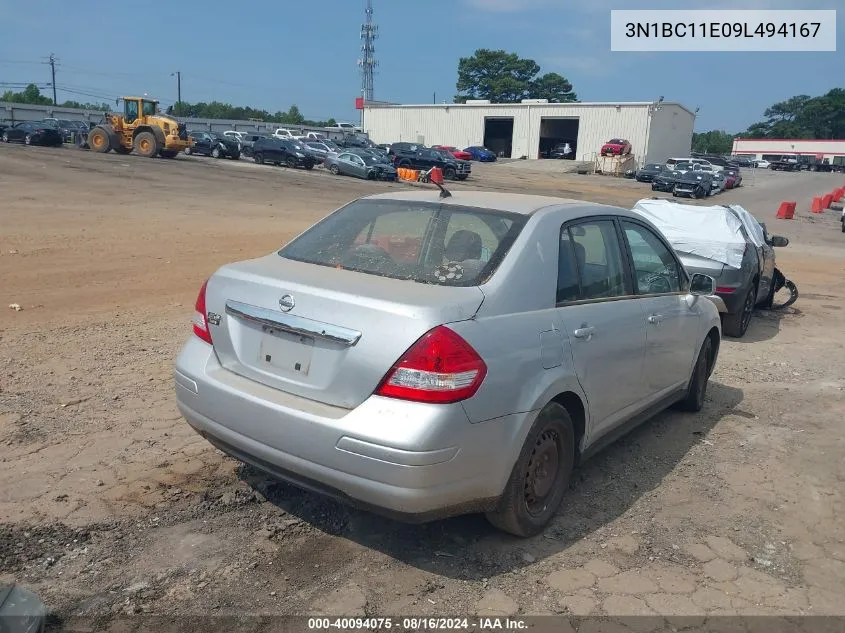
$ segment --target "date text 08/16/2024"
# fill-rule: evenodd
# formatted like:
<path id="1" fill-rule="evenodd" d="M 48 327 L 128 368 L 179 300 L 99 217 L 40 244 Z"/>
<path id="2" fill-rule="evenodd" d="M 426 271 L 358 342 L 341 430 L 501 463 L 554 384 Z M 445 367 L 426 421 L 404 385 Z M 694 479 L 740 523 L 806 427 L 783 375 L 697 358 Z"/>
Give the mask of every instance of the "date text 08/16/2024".
<path id="1" fill-rule="evenodd" d="M 477 617 L 473 618 L 459 617 L 368 617 L 361 618 L 347 617 L 336 618 L 329 617 L 314 617 L 307 620 L 307 630 L 312 631 L 347 630 L 352 631 L 358 630 L 375 631 L 382 630 L 415 631 L 421 630 L 430 631 L 446 631 L 450 630 L 471 631 L 523 630 L 528 629 L 528 623 L 524 620 L 518 618 L 496 617 Z"/>

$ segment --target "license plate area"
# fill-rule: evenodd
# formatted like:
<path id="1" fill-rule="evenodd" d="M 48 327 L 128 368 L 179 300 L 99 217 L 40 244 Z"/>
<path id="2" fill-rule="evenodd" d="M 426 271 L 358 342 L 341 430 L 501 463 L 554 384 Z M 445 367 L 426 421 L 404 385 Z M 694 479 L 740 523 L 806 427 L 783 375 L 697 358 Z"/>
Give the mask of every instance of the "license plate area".
<path id="1" fill-rule="evenodd" d="M 262 326 L 263 334 L 260 348 L 259 365 L 277 372 L 281 371 L 292 376 L 307 376 L 309 372 L 314 348 L 314 339 L 310 337 L 286 332 L 266 326 Z"/>

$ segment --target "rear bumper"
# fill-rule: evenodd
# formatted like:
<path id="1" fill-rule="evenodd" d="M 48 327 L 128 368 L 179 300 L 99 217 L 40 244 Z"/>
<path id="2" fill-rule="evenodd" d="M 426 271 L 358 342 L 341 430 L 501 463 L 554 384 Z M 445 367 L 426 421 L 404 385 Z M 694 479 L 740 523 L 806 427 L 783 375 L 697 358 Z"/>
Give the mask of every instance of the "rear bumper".
<path id="1" fill-rule="evenodd" d="M 451 515 L 493 509 L 513 466 L 516 439 L 528 414 L 506 416 L 483 423 L 470 423 L 461 405 L 428 405 L 372 396 L 352 411 L 333 407 L 281 392 L 240 376 L 221 367 L 212 348 L 193 336 L 180 353 L 174 374 L 178 409 L 196 431 L 226 453 L 295 485 L 404 520 L 423 521 Z"/>

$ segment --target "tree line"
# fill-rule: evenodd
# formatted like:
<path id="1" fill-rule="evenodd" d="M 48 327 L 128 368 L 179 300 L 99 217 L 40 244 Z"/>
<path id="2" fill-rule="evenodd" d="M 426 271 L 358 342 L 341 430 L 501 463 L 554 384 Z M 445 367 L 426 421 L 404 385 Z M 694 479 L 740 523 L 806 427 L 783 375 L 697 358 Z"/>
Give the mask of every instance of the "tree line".
<path id="1" fill-rule="evenodd" d="M 4 91 L 0 97 L 0 101 L 14 103 L 41 105 L 53 105 L 53 100 L 41 94 L 39 88 L 34 84 L 29 84 L 22 91 L 16 92 L 9 90 Z M 58 104 L 60 107 L 96 110 L 109 110 L 108 104 L 102 103 L 83 103 L 73 100 L 69 100 Z"/>
<path id="2" fill-rule="evenodd" d="M 809 139 L 845 139 L 845 88 L 835 88 L 820 96 L 798 95 L 773 105 L 764 111 L 765 120 L 753 124 L 745 131 L 734 134 L 721 130 L 716 130 L 693 134 L 692 151 L 727 155 L 731 152 L 734 138 Z"/>
<path id="3" fill-rule="evenodd" d="M 329 127 L 337 124 L 333 117 L 326 121 L 313 121 L 306 119 L 297 106 L 293 105 L 285 112 L 279 111 L 273 114 L 266 110 L 247 107 L 241 107 L 216 101 L 208 103 L 200 102 L 192 104 L 182 101 L 166 108 L 168 114 L 181 117 L 222 119 L 243 120 L 256 120 L 293 125 L 301 125 L 319 127 Z M 14 103 L 38 105 L 54 105 L 52 99 L 42 94 L 36 84 L 28 84 L 24 90 L 17 92 L 6 90 L 0 97 L 0 101 Z M 102 111 L 109 111 L 113 108 L 108 103 L 85 103 L 69 100 L 57 105 L 61 107 Z"/>

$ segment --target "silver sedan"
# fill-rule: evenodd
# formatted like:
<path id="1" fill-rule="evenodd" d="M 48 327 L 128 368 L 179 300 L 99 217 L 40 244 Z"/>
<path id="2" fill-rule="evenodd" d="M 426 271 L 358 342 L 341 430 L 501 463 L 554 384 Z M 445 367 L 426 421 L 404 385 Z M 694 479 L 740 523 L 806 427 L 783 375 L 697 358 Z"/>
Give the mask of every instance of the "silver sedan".
<path id="1" fill-rule="evenodd" d="M 349 152 L 342 152 L 338 154 L 329 154 L 324 163 L 326 168 L 335 175 L 341 174 L 364 179 L 377 180 L 395 180 L 397 175 L 396 169 L 391 164 L 378 159 L 372 155 Z"/>
<path id="2" fill-rule="evenodd" d="M 192 334 L 176 361 L 175 380 L 178 409 L 198 432 L 225 453 L 296 485 L 406 520 L 423 521 L 461 513 L 484 512 L 497 527 L 524 537 L 541 532 L 558 511 L 574 466 L 631 427 L 672 404 L 689 411 L 700 411 L 720 344 L 720 316 L 707 295 L 713 292 L 714 280 L 701 274 L 689 277 L 675 253 L 652 224 L 628 210 L 578 201 L 535 196 L 464 191 L 439 199 L 435 191 L 380 194 L 350 202 L 269 256 L 222 266 L 203 285 L 196 302 Z"/>

